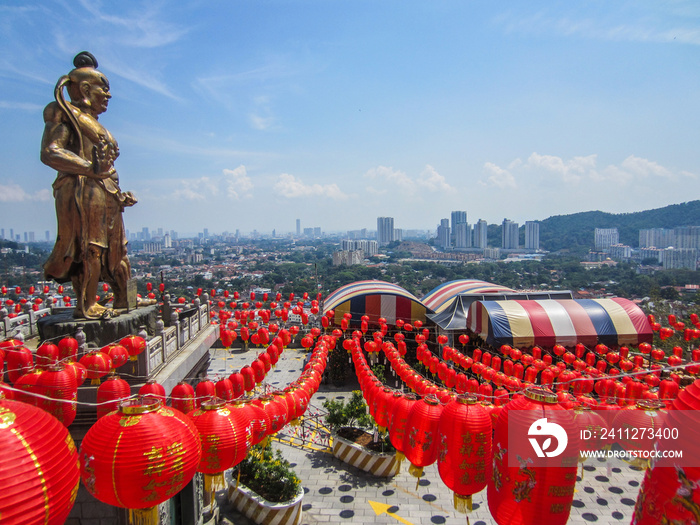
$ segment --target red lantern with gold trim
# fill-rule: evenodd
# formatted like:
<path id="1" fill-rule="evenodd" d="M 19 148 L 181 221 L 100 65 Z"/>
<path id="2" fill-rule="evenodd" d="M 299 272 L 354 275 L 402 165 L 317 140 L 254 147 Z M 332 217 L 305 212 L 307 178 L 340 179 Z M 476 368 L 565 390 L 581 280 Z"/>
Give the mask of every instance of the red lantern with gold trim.
<path id="1" fill-rule="evenodd" d="M 145 340 L 139 336 L 132 335 L 122 339 L 119 344 L 124 347 L 129 354 L 131 361 L 135 361 L 138 359 L 138 355 L 142 353 L 146 349 L 147 345 Z"/>
<path id="2" fill-rule="evenodd" d="M 100 385 L 100 379 L 109 373 L 112 368 L 112 360 L 106 353 L 99 351 L 92 351 L 82 357 L 79 362 L 87 369 L 87 377 L 91 379 L 91 385 Z"/>
<path id="3" fill-rule="evenodd" d="M 195 392 L 193 387 L 189 384 L 183 381 L 173 387 L 170 395 L 172 407 L 186 414 L 195 408 Z"/>
<path id="4" fill-rule="evenodd" d="M 32 525 L 43 523 L 59 525 L 65 522 L 75 501 L 80 481 L 77 449 L 67 429 L 55 418 L 43 410 L 25 403 L 4 399 L 0 396 L 0 486 L 0 515 L 3 523 L 22 525 Z"/>
<path id="5" fill-rule="evenodd" d="M 412 405 L 407 420 L 403 447 L 405 457 L 412 463 L 408 470 L 415 478 L 420 478 L 423 473 L 423 468 L 432 464 L 437 460 L 438 452 L 438 427 L 443 408 L 438 399 L 433 395 L 429 395 Z"/>
<path id="6" fill-rule="evenodd" d="M 211 498 L 211 493 L 225 488 L 224 471 L 237 465 L 245 458 L 247 451 L 246 429 L 248 421 L 243 412 L 229 407 L 223 399 L 212 399 L 202 403 L 199 408 L 190 412 L 187 416 L 191 419 L 198 431 L 201 444 L 202 452 L 197 471 L 205 474 L 205 492 Z"/>
<path id="7" fill-rule="evenodd" d="M 196 385 L 195 390 L 195 404 L 198 409 L 200 407 L 202 402 L 206 400 L 211 398 L 216 397 L 216 389 L 215 385 L 212 381 L 206 378 Z"/>
<path id="8" fill-rule="evenodd" d="M 58 341 L 58 347 L 59 353 L 58 358 L 62 361 L 64 360 L 77 361 L 77 354 L 79 346 L 78 342 L 75 338 L 71 337 L 65 337 Z"/>
<path id="9" fill-rule="evenodd" d="M 177 410 L 163 406 L 160 400 L 150 397 L 123 402 L 119 409 L 101 418 L 89 429 L 82 442 L 80 450 L 81 480 L 86 488 L 95 498 L 110 505 L 131 509 L 133 521 L 149 525 L 158 523 L 157 505 L 178 493 L 193 478 L 201 457 L 201 446 L 197 429 L 189 418 Z"/>
<path id="10" fill-rule="evenodd" d="M 579 451 L 579 433 L 572 413 L 558 404 L 556 395 L 542 388 L 533 387 L 514 399 L 503 408 L 495 426 L 493 445 L 493 474 L 489 480 L 487 494 L 489 509 L 493 518 L 498 525 L 564 525 L 568 520 L 573 499 Z M 568 437 L 568 445 L 556 457 L 538 458 L 532 446 L 523 436 L 543 436 L 540 446 L 547 450 L 552 446 L 543 439 L 545 435 L 552 436 L 551 432 L 543 427 L 543 419 L 545 424 L 553 422 L 562 427 Z M 543 465 L 533 466 L 533 462 L 557 462 Z M 519 441 L 509 440 L 509 436 L 516 436 Z M 555 434 L 553 440 L 560 446 L 559 440 Z"/>
<path id="11" fill-rule="evenodd" d="M 141 396 L 149 396 L 159 398 L 165 405 L 166 397 L 165 388 L 159 383 L 153 379 L 149 379 L 145 384 L 140 387 L 138 394 Z"/>
<path id="12" fill-rule="evenodd" d="M 491 461 L 492 425 L 490 416 L 474 395 L 459 395 L 447 404 L 442 413 L 438 428 L 439 452 L 437 461 L 439 474 L 442 480 L 454 493 L 454 508 L 460 512 L 472 511 L 471 496 L 486 487 L 487 481 L 491 476 L 492 465 Z"/>

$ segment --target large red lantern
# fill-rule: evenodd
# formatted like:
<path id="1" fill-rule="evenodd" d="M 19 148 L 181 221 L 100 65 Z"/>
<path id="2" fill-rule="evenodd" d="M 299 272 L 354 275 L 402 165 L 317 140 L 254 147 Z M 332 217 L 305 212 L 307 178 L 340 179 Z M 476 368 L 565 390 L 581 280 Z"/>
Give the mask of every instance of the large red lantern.
<path id="1" fill-rule="evenodd" d="M 59 350 L 58 346 L 54 344 L 45 342 L 38 347 L 36 351 L 36 366 L 40 368 L 47 368 L 51 365 L 58 363 Z"/>
<path id="2" fill-rule="evenodd" d="M 564 525 L 568 520 L 573 499 L 579 451 L 579 434 L 572 413 L 558 404 L 556 395 L 542 388 L 533 387 L 521 396 L 515 398 L 503 408 L 495 426 L 493 445 L 493 474 L 488 483 L 487 498 L 492 517 L 498 525 Z M 540 458 L 531 444 L 535 437 L 524 439 L 533 436 L 542 436 L 543 442 L 537 442 L 541 452 L 557 452 L 556 456 Z M 552 435 L 551 423 L 556 423 L 560 428 Z M 568 436 L 568 446 L 564 441 L 561 430 Z M 558 443 L 555 450 L 549 451 L 554 440 Z M 565 447 L 563 451 L 558 449 L 561 445 Z M 518 437 L 509 441 L 509 436 Z M 548 444 L 545 435 L 550 437 Z"/>
<path id="3" fill-rule="evenodd" d="M 414 394 L 410 393 L 403 394 L 399 392 L 393 392 L 392 412 L 389 415 L 388 428 L 390 440 L 392 444 L 398 451 L 397 457 L 400 462 L 404 457 L 404 441 L 408 416 L 411 406 L 418 401 L 418 397 Z"/>
<path id="4" fill-rule="evenodd" d="M 148 397 L 122 403 L 119 409 L 101 418 L 89 429 L 82 442 L 80 450 L 81 479 L 85 487 L 95 498 L 110 505 L 131 509 L 137 523 L 158 523 L 157 505 L 178 493 L 193 477 L 201 457 L 201 448 L 198 431 L 190 419 L 177 410 L 163 406 L 160 400 Z"/>
<path id="5" fill-rule="evenodd" d="M 129 359 L 129 355 L 127 350 L 122 345 L 116 344 L 111 344 L 102 348 L 101 351 L 109 355 L 112 360 L 112 370 L 114 370 L 125 364 Z"/>
<path id="6" fill-rule="evenodd" d="M 58 356 L 59 360 L 66 360 L 77 361 L 77 354 L 79 346 L 78 342 L 75 338 L 71 337 L 65 337 L 58 341 L 58 345 L 59 354 Z"/>
<path id="7" fill-rule="evenodd" d="M 165 388 L 154 379 L 149 379 L 145 384 L 140 387 L 138 394 L 143 397 L 148 396 L 159 398 L 164 404 L 166 400 Z"/>
<path id="8" fill-rule="evenodd" d="M 406 425 L 403 448 L 404 455 L 412 463 L 408 470 L 415 478 L 420 478 L 423 472 L 423 468 L 432 464 L 437 460 L 438 452 L 438 427 L 443 408 L 438 399 L 433 395 L 428 395 L 411 406 Z"/>
<path id="9" fill-rule="evenodd" d="M 7 365 L 7 371 L 10 382 L 15 383 L 20 376 L 31 371 L 33 367 L 33 355 L 30 350 L 23 346 L 14 346 L 5 348 L 5 353 Z"/>
<path id="10" fill-rule="evenodd" d="M 55 418 L 43 410 L 25 403 L 4 399 L 0 396 L 0 486 L 0 515 L 2 522 L 20 525 L 34 525 L 39 523 L 59 525 L 65 522 L 74 503 L 80 481 L 77 449 L 67 429 Z"/>
<path id="11" fill-rule="evenodd" d="M 491 418 L 483 406 L 478 403 L 475 395 L 459 395 L 447 404 L 441 416 L 438 429 L 439 451 L 437 462 L 441 479 L 454 493 L 454 508 L 461 512 L 472 510 L 471 495 L 480 491 L 486 487 L 487 481 L 491 476 L 492 465 L 491 461 L 492 427 Z"/>
<path id="12" fill-rule="evenodd" d="M 198 431 L 201 444 L 201 457 L 197 471 L 205 474 L 205 492 L 209 493 L 225 488 L 223 472 L 228 469 L 233 467 L 245 458 L 247 450 L 246 428 L 248 421 L 242 411 L 230 408 L 223 399 L 213 399 L 203 402 L 200 407 L 188 414 Z"/>

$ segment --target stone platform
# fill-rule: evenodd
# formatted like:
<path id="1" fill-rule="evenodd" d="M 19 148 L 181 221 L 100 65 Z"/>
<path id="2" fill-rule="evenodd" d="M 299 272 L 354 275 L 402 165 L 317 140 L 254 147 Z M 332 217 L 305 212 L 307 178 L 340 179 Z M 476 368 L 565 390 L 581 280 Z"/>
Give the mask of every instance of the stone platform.
<path id="1" fill-rule="evenodd" d="M 110 319 L 100 320 L 76 319 L 73 315 L 73 311 L 69 311 L 47 316 L 39 320 L 37 324 L 40 338 L 42 341 L 75 334 L 79 324 L 85 334 L 87 343 L 93 346 L 101 347 L 129 335 L 135 335 L 144 325 L 149 335 L 154 335 L 159 308 L 156 304 L 139 308 Z"/>

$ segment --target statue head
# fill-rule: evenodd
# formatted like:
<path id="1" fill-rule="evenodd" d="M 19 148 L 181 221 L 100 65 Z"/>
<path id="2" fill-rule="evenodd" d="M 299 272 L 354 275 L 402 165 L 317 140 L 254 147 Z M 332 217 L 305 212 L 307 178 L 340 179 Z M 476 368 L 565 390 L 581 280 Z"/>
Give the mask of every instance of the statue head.
<path id="1" fill-rule="evenodd" d="M 112 97 L 109 91 L 109 83 L 104 74 L 97 70 L 98 64 L 96 59 L 91 53 L 84 51 L 75 56 L 73 63 L 75 67 L 68 75 L 68 81 L 66 85 L 71 101 L 76 106 L 86 109 L 95 115 L 102 113 L 107 109 L 108 100 Z"/>

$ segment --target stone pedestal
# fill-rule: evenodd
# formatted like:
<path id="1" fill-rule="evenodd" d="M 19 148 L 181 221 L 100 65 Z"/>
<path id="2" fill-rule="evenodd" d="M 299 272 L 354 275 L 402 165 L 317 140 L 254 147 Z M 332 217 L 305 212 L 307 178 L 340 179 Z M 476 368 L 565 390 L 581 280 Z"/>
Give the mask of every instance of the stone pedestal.
<path id="1" fill-rule="evenodd" d="M 139 308 L 110 319 L 98 320 L 77 319 L 73 317 L 73 310 L 44 317 L 38 321 L 38 329 L 41 340 L 59 338 L 63 336 L 72 336 L 76 333 L 78 324 L 82 325 L 82 329 L 85 334 L 87 343 L 93 346 L 100 347 L 119 340 L 130 335 L 136 335 L 143 325 L 150 336 L 154 334 L 159 310 L 158 304 Z"/>

